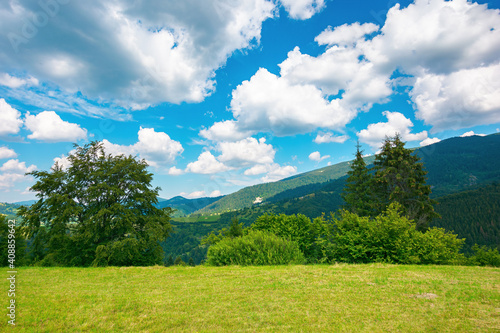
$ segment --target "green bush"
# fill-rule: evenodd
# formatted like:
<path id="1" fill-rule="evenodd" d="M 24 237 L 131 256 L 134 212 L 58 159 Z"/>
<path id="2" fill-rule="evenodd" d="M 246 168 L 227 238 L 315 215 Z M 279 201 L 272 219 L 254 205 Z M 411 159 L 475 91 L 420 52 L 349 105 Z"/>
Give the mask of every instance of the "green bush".
<path id="1" fill-rule="evenodd" d="M 480 246 L 476 244 L 472 248 L 474 254 L 467 259 L 466 263 L 470 265 L 500 267 L 500 254 L 497 248 L 491 249 L 485 246 Z"/>
<path id="2" fill-rule="evenodd" d="M 257 219 L 251 226 L 251 230 L 260 230 L 269 232 L 283 238 L 289 239 L 297 243 L 301 251 L 305 256 L 308 262 L 320 262 L 324 261 L 324 245 L 330 234 L 330 226 L 323 217 L 318 217 L 312 221 L 303 214 L 292 215 L 278 214 L 280 215 L 264 214 Z"/>
<path id="3" fill-rule="evenodd" d="M 330 251 L 333 258 L 337 261 L 351 263 L 361 263 L 378 262 L 408 264 L 443 264 L 451 262 L 457 257 L 464 240 L 455 238 L 458 236 L 441 229 L 433 228 L 424 233 L 417 230 L 414 222 L 401 215 L 399 204 L 393 202 L 385 212 L 374 219 L 367 217 L 360 217 L 355 214 L 345 211 L 341 213 L 340 219 L 333 218 L 334 229 Z"/>
<path id="4" fill-rule="evenodd" d="M 263 231 L 250 231 L 247 235 L 235 238 L 225 238 L 216 244 L 210 246 L 208 250 L 207 259 L 207 264 L 213 266 L 236 265 L 246 266 L 253 265 L 275 265 L 298 264 L 304 263 L 305 259 L 296 242 L 281 238 L 271 233 Z"/>

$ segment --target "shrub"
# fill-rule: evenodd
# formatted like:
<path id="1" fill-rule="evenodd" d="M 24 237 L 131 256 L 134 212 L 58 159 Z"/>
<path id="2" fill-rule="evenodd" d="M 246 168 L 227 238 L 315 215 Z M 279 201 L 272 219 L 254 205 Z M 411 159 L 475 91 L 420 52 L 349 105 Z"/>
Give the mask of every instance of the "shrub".
<path id="1" fill-rule="evenodd" d="M 392 203 L 385 212 L 374 219 L 367 217 L 360 217 L 356 214 L 345 211 L 341 213 L 340 219 L 334 219 L 334 230 L 332 237 L 331 252 L 335 260 L 350 263 L 359 263 L 380 262 L 406 264 L 444 264 L 450 262 L 456 258 L 464 240 L 455 238 L 458 236 L 441 229 L 433 228 L 424 233 L 416 230 L 415 223 L 400 214 L 400 204 Z"/>
<path id="2" fill-rule="evenodd" d="M 491 249 L 485 246 L 480 246 L 476 244 L 472 247 L 474 254 L 467 259 L 467 264 L 472 265 L 483 266 L 487 266 L 500 267 L 500 254 L 497 248 Z"/>
<path id="3" fill-rule="evenodd" d="M 251 227 L 252 230 L 261 230 L 269 232 L 283 238 L 289 239 L 297 243 L 301 251 L 309 262 L 319 262 L 324 261 L 324 248 L 325 240 L 329 238 L 330 232 L 330 227 L 323 217 L 318 217 L 312 221 L 303 214 L 292 215 L 278 214 L 280 215 L 264 214 L 257 219 Z"/>
<path id="4" fill-rule="evenodd" d="M 250 231 L 247 235 L 235 238 L 225 238 L 216 244 L 210 246 L 208 250 L 207 259 L 207 264 L 213 266 L 236 265 L 246 266 L 253 265 L 275 265 L 298 264 L 304 263 L 305 259 L 303 254 L 300 250 L 297 242 L 281 238 L 271 233 L 264 231 Z"/>

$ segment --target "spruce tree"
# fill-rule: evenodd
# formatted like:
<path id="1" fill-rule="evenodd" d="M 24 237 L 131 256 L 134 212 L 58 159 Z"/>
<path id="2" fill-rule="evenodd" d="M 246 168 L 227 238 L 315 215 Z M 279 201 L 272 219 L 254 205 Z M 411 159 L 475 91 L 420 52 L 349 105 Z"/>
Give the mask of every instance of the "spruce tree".
<path id="1" fill-rule="evenodd" d="M 373 192 L 376 196 L 375 204 L 377 213 L 381 213 L 393 202 L 397 202 L 401 204 L 403 212 L 408 218 L 415 221 L 418 230 L 425 230 L 433 218 L 440 217 L 434 210 L 433 206 L 437 201 L 430 199 L 431 189 L 429 185 L 426 185 L 426 177 L 427 171 L 425 171 L 419 157 L 412 153 L 410 149 L 404 148 L 405 144 L 401 139 L 400 135 L 396 134 L 393 138 L 386 137 L 381 151 L 376 157 L 374 164 L 375 173 L 373 187 Z"/>
<path id="2" fill-rule="evenodd" d="M 356 156 L 351 165 L 351 169 L 348 173 L 348 177 L 341 196 L 344 201 L 344 208 L 347 210 L 360 216 L 369 216 L 373 215 L 373 199 L 371 185 L 373 176 L 369 172 L 362 156 L 363 151 L 360 148 L 359 141 L 356 147 Z"/>

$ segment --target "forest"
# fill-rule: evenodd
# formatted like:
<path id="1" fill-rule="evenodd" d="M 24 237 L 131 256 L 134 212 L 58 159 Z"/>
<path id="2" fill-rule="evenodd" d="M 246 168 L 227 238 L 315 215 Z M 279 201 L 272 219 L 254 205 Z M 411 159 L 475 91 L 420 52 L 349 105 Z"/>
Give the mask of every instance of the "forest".
<path id="1" fill-rule="evenodd" d="M 252 256 L 270 257 L 271 252 L 278 256 L 266 264 L 298 262 L 304 263 L 363 262 L 461 264 L 478 264 L 498 265 L 500 188 L 494 153 L 487 167 L 481 165 L 472 178 L 470 171 L 473 167 L 465 156 L 477 157 L 478 144 L 473 137 L 461 142 L 462 151 L 455 149 L 456 145 L 448 142 L 430 149 L 407 149 L 399 136 L 386 139 L 381 154 L 363 158 L 359 145 L 353 161 L 311 172 L 275 183 L 257 185 L 225 197 L 188 200 L 181 197 L 158 201 L 158 189 L 150 186 L 152 175 L 146 171 L 147 164 L 131 156 L 110 156 L 98 142 L 78 148 L 72 158 L 72 166 L 66 170 L 56 166 L 48 172 L 31 172 L 37 181 L 33 188 L 38 192 L 39 200 L 31 206 L 1 205 L 2 213 L 9 218 L 18 213 L 17 241 L 23 253 L 18 257 L 18 264 L 48 266 L 77 266 L 182 265 L 247 263 L 263 264 L 262 260 L 252 261 Z M 258 190 L 267 190 L 264 203 L 236 209 L 239 205 L 245 206 L 245 198 L 264 193 Z M 227 205 L 239 200 L 228 212 L 207 215 L 201 212 Z M 481 153 L 497 145 L 498 135 L 479 145 Z M 217 248 L 222 253 L 232 253 L 231 258 L 215 260 Z M 7 228 L 0 230 L 0 242 L 6 242 Z M 255 253 L 240 254 L 238 250 L 253 248 Z M 437 197 L 433 194 L 435 189 L 443 193 L 453 193 Z M 289 249 L 289 253 L 276 254 L 276 249 Z M 238 257 L 243 258 L 241 262 L 232 262 Z M 455 167 L 450 178 L 450 165 Z M 2 264 L 8 264 L 3 254 Z M 429 165 L 433 175 L 426 171 Z M 1 223 L 6 226 L 7 217 Z"/>

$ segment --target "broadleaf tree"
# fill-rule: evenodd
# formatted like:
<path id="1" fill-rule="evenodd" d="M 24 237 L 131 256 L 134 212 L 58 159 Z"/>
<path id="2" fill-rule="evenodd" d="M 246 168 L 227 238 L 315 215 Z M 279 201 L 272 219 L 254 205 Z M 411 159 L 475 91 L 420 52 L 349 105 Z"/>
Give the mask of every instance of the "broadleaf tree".
<path id="1" fill-rule="evenodd" d="M 38 249 L 36 260 L 44 261 L 48 264 L 80 266 L 99 265 L 149 265 L 162 263 L 163 252 L 159 243 L 167 238 L 171 230 L 170 217 L 172 212 L 170 208 L 160 209 L 156 207 L 159 188 L 152 188 L 152 173 L 147 171 L 147 163 L 132 156 L 106 154 L 102 143 L 97 141 L 83 146 L 76 146 L 75 152 L 68 156 L 69 166 L 65 168 L 57 164 L 48 171 L 35 171 L 28 173 L 38 180 L 30 189 L 36 192 L 38 201 L 30 207 L 22 207 L 18 214 L 23 217 L 28 236 L 34 242 L 43 235 L 42 250 Z"/>

